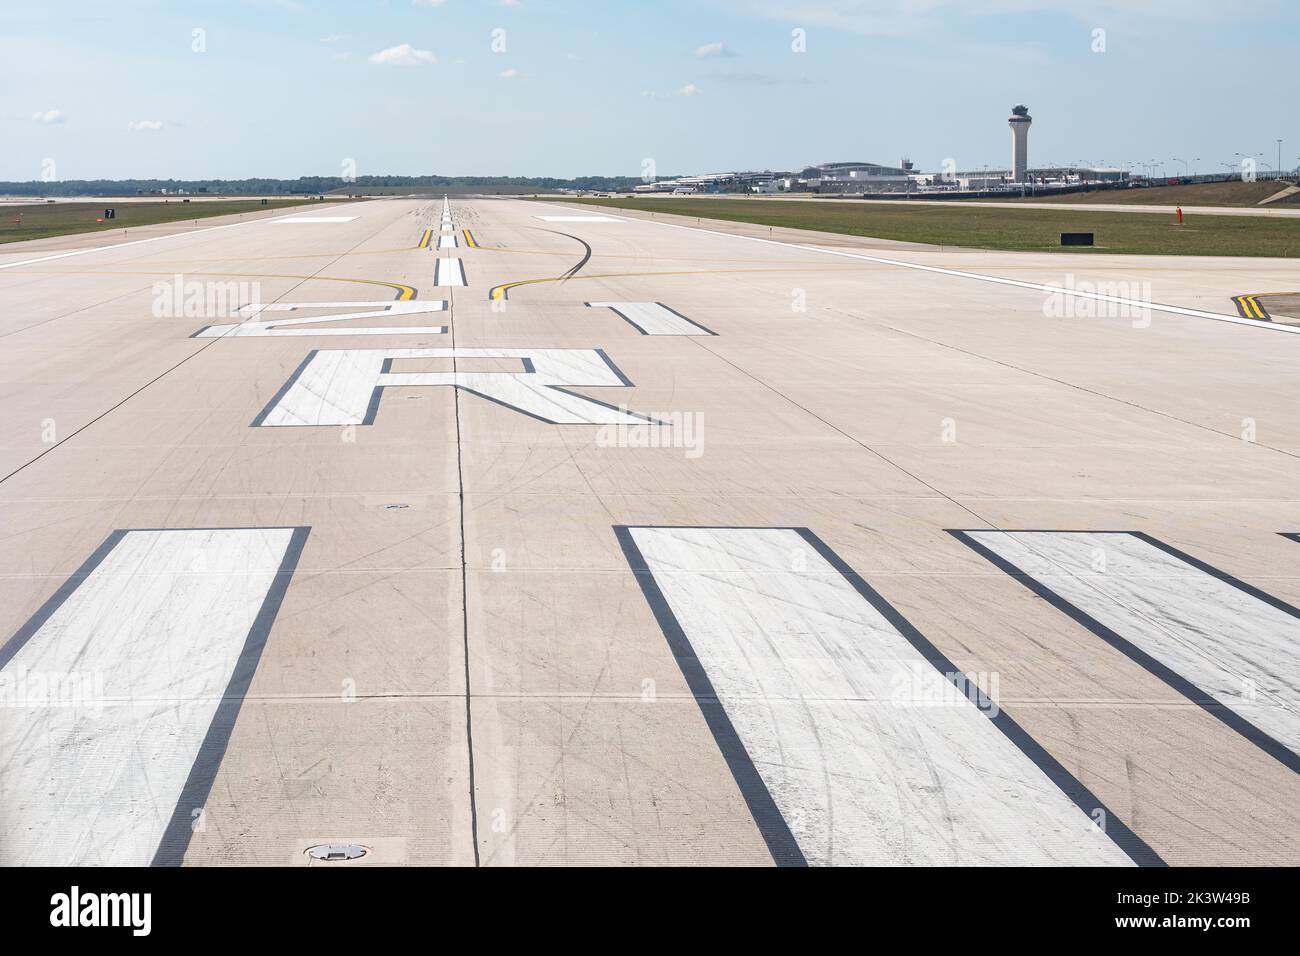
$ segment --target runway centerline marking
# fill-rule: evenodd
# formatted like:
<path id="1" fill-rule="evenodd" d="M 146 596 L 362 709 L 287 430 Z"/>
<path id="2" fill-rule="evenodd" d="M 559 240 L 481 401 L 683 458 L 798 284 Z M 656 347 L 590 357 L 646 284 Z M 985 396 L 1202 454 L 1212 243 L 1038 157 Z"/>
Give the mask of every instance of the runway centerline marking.
<path id="1" fill-rule="evenodd" d="M 439 257 L 435 261 L 435 280 L 434 285 L 438 287 L 463 287 L 467 286 L 462 260 L 458 258 Z"/>

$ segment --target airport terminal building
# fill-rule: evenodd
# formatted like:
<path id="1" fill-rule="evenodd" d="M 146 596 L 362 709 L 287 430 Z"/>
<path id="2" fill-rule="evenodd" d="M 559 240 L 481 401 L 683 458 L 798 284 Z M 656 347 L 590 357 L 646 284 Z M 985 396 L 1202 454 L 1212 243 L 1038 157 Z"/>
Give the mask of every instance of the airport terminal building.
<path id="1" fill-rule="evenodd" d="M 836 192 L 853 193 L 897 190 L 906 188 L 914 174 L 911 161 L 904 159 L 897 167 L 865 162 L 835 162 L 806 167 L 796 177 L 800 190 L 831 193 Z"/>

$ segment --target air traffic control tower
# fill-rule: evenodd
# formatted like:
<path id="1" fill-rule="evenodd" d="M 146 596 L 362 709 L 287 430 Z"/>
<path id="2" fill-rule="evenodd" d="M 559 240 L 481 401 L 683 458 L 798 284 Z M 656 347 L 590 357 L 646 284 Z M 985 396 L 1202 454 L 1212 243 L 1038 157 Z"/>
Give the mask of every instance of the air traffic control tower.
<path id="1" fill-rule="evenodd" d="M 1012 134 L 1012 178 L 1014 182 L 1022 183 L 1026 181 L 1027 175 L 1027 142 L 1028 130 L 1032 123 L 1032 119 L 1029 115 L 1027 106 L 1018 105 L 1012 108 L 1012 114 L 1008 121 Z"/>

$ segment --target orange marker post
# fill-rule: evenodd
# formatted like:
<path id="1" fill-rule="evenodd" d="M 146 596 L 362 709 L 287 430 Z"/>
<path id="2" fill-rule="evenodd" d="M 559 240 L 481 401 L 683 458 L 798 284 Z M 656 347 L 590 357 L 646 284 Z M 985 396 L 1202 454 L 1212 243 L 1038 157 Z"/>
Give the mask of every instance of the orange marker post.
<path id="1" fill-rule="evenodd" d="M 1181 206 L 1176 206 L 1176 213 L 1178 222 L 1180 225 L 1184 224 L 1183 212 L 1182 211 Z"/>

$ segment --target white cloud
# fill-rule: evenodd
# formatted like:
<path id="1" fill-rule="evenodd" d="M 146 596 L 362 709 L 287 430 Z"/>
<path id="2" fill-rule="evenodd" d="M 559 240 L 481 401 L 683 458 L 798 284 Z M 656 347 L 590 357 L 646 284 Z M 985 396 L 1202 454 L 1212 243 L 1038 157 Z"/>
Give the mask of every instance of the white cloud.
<path id="1" fill-rule="evenodd" d="M 162 121 L 154 120 L 141 120 L 137 121 L 130 121 L 127 125 L 129 130 L 146 130 L 153 131 L 162 129 L 164 125 Z"/>
<path id="2" fill-rule="evenodd" d="M 497 74 L 500 79 L 511 79 L 516 77 L 519 75 L 519 71 L 514 68 L 509 68 Z"/>
<path id="3" fill-rule="evenodd" d="M 690 83 L 669 93 L 665 93 L 657 91 L 647 90 L 642 92 L 641 96 L 652 99 L 665 99 L 673 97 L 692 97 L 698 95 L 702 92 L 701 88 L 694 83 Z"/>
<path id="4" fill-rule="evenodd" d="M 404 43 L 397 46 L 391 47 L 372 54 L 368 58 L 370 63 L 384 65 L 416 66 L 437 63 L 436 58 L 431 51 L 415 49 L 408 43 Z"/>
<path id="5" fill-rule="evenodd" d="M 797 25 L 876 36 L 897 36 L 931 34 L 961 25 L 963 20 L 982 17 L 1042 13 L 1059 14 L 1090 25 L 1141 20 L 1152 24 L 1167 21 L 1212 22 L 1238 16 L 1243 5 L 1226 5 L 1216 0 L 1146 0 L 1138 5 L 1129 0 L 1099 0 L 1083 5 L 1074 0 L 912 0 L 900 4 L 897 0 L 721 0 L 722 5 L 732 11 Z M 1256 16 L 1267 10 L 1282 10 L 1290 0 L 1257 0 L 1254 10 Z"/>
<path id="6" fill-rule="evenodd" d="M 696 57 L 704 58 L 711 57 L 730 57 L 736 55 L 721 41 L 716 41 L 699 46 L 694 52 Z"/>
<path id="7" fill-rule="evenodd" d="M 33 121 L 46 124 L 51 124 L 62 123 L 64 120 L 64 114 L 58 110 L 53 109 L 46 111 L 37 111 L 32 116 Z"/>

